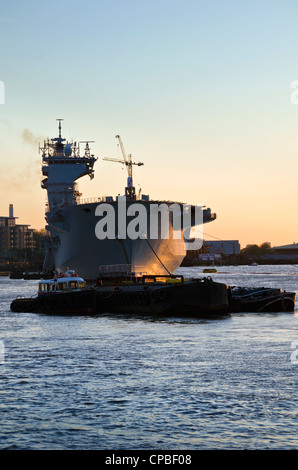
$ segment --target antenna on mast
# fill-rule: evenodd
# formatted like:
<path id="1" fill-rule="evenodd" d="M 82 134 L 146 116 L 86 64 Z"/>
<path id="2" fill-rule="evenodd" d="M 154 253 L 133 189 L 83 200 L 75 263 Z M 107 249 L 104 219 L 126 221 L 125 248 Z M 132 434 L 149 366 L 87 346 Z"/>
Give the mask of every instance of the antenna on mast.
<path id="1" fill-rule="evenodd" d="M 79 143 L 77 144 L 84 143 L 86 144 L 85 149 L 85 155 L 86 157 L 90 157 L 90 149 L 89 145 L 90 141 L 92 143 L 95 141 L 91 141 L 92 140 L 88 141 L 79 141 Z M 80 150 L 80 147 L 79 148 Z"/>
<path id="2" fill-rule="evenodd" d="M 59 121 L 59 138 L 61 139 L 62 138 L 61 131 L 61 121 L 65 119 L 60 118 L 55 120 Z"/>

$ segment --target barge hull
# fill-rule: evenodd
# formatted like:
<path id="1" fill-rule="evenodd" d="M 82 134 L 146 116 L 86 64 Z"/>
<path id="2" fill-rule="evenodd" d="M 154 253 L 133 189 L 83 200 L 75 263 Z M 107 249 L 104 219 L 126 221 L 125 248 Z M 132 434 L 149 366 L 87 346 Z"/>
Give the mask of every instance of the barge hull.
<path id="1" fill-rule="evenodd" d="M 96 304 L 98 313 L 127 313 L 157 315 L 165 315 L 192 316 L 207 317 L 215 315 L 224 315 L 229 313 L 229 292 L 228 287 L 224 284 L 203 280 L 195 280 L 188 283 L 187 282 L 172 286 L 163 286 L 149 287 L 145 286 L 126 288 L 120 287 L 116 287 L 112 290 L 98 287 Z"/>

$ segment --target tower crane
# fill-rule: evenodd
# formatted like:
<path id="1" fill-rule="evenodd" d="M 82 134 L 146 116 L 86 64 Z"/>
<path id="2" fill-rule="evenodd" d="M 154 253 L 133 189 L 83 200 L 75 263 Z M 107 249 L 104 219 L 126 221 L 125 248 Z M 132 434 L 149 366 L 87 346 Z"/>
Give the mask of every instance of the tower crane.
<path id="1" fill-rule="evenodd" d="M 132 156 L 130 153 L 127 157 L 120 135 L 119 135 L 114 136 L 118 139 L 122 154 L 123 158 L 123 160 L 118 159 L 110 158 L 107 157 L 102 159 L 108 161 L 117 162 L 126 165 L 128 173 L 127 183 L 127 187 L 125 189 L 125 194 L 128 199 L 134 200 L 136 199 L 135 188 L 133 185 L 132 166 L 134 165 L 141 166 L 144 164 L 141 162 L 133 162 L 132 160 Z"/>

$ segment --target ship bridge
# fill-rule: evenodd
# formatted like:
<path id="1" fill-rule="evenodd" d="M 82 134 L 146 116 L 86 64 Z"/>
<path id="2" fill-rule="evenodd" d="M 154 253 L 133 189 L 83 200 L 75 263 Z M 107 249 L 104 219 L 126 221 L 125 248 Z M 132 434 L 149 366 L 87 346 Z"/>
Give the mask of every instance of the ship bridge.
<path id="1" fill-rule="evenodd" d="M 42 168 L 42 173 L 45 177 L 41 183 L 42 188 L 47 189 L 48 199 L 48 209 L 47 218 L 56 209 L 66 204 L 76 204 L 80 195 L 76 181 L 87 174 L 92 179 L 94 175 L 93 165 L 97 159 L 91 153 L 89 143 L 94 141 L 69 142 L 62 138 L 61 129 L 61 123 L 62 119 L 58 119 L 59 123 L 59 133 L 58 137 L 45 141 L 43 147 L 41 148 L 43 165 Z M 84 144 L 84 152 L 82 156 L 80 154 L 80 145 Z"/>

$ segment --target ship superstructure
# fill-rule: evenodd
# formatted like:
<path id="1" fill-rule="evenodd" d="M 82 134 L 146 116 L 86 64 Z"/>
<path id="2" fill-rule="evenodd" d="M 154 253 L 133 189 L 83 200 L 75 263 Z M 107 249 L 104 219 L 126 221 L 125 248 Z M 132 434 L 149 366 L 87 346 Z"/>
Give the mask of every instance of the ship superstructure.
<path id="1" fill-rule="evenodd" d="M 48 199 L 45 217 L 47 222 L 47 231 L 46 254 L 44 265 L 45 270 L 63 272 L 69 269 L 74 269 L 87 280 L 95 280 L 104 266 L 115 268 L 116 265 L 125 266 L 127 270 L 145 274 L 172 274 L 180 265 L 186 254 L 185 243 L 183 237 L 177 238 L 172 236 L 167 238 L 144 236 L 133 238 L 121 236 L 119 213 L 119 197 L 99 197 L 90 202 L 82 200 L 78 188 L 77 180 L 84 176 L 94 177 L 94 164 L 97 159 L 91 153 L 89 145 L 92 141 L 68 142 L 62 137 L 61 126 L 61 119 L 59 119 L 59 134 L 56 138 L 45 141 L 42 151 L 42 172 L 45 177 L 42 181 L 42 187 L 47 190 Z M 147 195 L 137 195 L 133 185 L 132 170 L 132 165 L 143 165 L 132 161 L 131 155 L 126 155 L 120 136 L 116 135 L 122 150 L 123 160 L 105 158 L 108 160 L 117 161 L 127 166 L 128 173 L 127 184 L 123 197 L 128 215 L 130 206 L 137 202 L 143 206 L 148 216 L 147 225 L 150 226 L 150 206 L 162 203 L 170 205 L 173 201 L 151 201 Z M 109 209 L 115 213 L 115 237 L 99 239 L 95 230 L 99 219 L 98 214 L 101 208 L 106 210 L 108 203 Z M 204 209 L 204 223 L 214 220 L 216 215 L 211 213 L 211 209 Z M 84 143 L 84 154 L 80 155 L 80 148 Z M 127 225 L 132 217 L 127 217 L 126 221 Z M 173 233 L 172 225 L 169 232 Z M 173 220 L 168 220 L 171 225 Z"/>
<path id="2" fill-rule="evenodd" d="M 94 164 L 97 159 L 90 153 L 89 141 L 79 142 L 66 142 L 66 139 L 62 138 L 61 131 L 61 123 L 62 119 L 58 119 L 59 123 L 59 136 L 50 140 L 44 142 L 44 147 L 39 149 L 42 151 L 42 159 L 44 164 L 42 167 L 42 172 L 45 177 L 42 181 L 42 188 L 47 189 L 48 199 L 48 212 L 47 216 L 56 211 L 60 206 L 71 204 L 75 204 L 80 196 L 76 182 L 81 177 L 88 174 L 92 180 L 94 176 L 94 172 L 93 168 Z M 80 148 L 79 144 L 85 144 L 84 156 L 80 156 Z"/>

